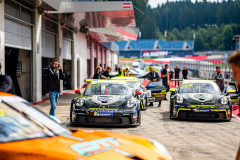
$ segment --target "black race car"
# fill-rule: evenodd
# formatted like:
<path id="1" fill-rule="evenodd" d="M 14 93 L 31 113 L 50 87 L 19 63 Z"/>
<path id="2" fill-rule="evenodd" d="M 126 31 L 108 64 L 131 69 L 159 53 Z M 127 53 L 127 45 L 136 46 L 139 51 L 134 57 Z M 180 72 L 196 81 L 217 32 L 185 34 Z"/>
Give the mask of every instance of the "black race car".
<path id="1" fill-rule="evenodd" d="M 180 85 L 178 89 L 170 89 L 170 92 L 172 92 L 170 102 L 170 119 L 194 119 L 215 120 L 225 120 L 230 121 L 232 117 L 232 105 L 231 98 L 222 94 L 219 88 L 215 82 L 210 80 L 183 80 L 182 84 Z"/>
<path id="2" fill-rule="evenodd" d="M 71 124 L 94 125 L 100 124 L 101 125 L 131 125 L 140 126 L 141 122 L 140 101 L 136 97 L 142 92 L 137 91 L 134 93 L 131 91 L 125 81 L 112 81 L 100 80 L 98 81 L 93 81 L 88 85 L 83 94 L 79 96 L 72 100 L 70 111 L 70 120 Z M 77 93 L 80 93 L 80 90 L 76 90 Z"/>

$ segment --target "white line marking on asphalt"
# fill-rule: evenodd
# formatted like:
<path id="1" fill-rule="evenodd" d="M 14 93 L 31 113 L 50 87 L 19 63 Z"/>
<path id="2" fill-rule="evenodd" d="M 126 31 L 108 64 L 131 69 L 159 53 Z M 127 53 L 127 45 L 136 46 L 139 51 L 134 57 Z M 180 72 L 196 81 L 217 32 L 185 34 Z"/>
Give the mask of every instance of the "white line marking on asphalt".
<path id="1" fill-rule="evenodd" d="M 237 119 L 240 120 L 240 118 L 237 116 L 233 114 L 232 116 Z"/>

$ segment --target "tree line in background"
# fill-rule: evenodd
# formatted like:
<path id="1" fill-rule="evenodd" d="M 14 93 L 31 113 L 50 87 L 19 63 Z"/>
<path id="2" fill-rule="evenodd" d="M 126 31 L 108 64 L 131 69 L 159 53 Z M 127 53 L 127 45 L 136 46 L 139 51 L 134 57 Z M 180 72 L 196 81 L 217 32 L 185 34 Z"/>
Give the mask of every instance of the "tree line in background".
<path id="1" fill-rule="evenodd" d="M 227 1 L 223 0 L 222 3 L 216 2 L 208 2 L 205 0 L 201 2 L 196 1 L 194 4 L 189 0 L 183 0 L 185 1 L 168 2 L 156 8 L 152 8 L 148 5 L 146 9 L 144 17 L 140 27 L 141 35 L 141 39 L 164 39 L 164 32 L 168 31 L 166 40 L 193 40 L 195 35 L 195 41 L 194 45 L 195 51 L 214 50 L 231 50 L 235 49 L 235 45 L 232 41 L 233 35 L 240 35 L 240 0 L 235 1 L 229 0 Z"/>

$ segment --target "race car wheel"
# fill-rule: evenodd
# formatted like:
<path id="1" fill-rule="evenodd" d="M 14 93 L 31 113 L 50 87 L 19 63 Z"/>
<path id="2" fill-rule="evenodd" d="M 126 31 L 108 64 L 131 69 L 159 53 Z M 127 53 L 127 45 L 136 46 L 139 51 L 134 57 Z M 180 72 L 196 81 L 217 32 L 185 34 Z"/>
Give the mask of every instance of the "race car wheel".
<path id="1" fill-rule="evenodd" d="M 142 125 L 141 124 L 141 111 L 139 111 L 138 114 L 137 123 L 138 121 L 138 126 Z"/>
<path id="2" fill-rule="evenodd" d="M 146 111 L 148 108 L 148 102 L 146 98 L 145 105 Z"/>
<path id="3" fill-rule="evenodd" d="M 72 119 L 72 114 L 73 108 L 71 104 L 70 113 L 70 124 L 72 125 L 73 124 Z"/>
<path id="4" fill-rule="evenodd" d="M 170 108 L 169 106 L 170 112 L 169 110 L 170 114 L 170 119 L 174 119 L 173 116 L 173 106 L 171 105 L 171 101 L 170 103 Z"/>

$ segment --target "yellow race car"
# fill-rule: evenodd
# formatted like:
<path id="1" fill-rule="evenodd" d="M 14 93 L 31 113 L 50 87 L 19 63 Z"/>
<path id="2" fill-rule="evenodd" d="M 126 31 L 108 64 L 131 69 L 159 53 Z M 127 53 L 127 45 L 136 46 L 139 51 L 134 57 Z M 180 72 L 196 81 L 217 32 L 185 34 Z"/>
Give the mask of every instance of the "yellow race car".
<path id="1" fill-rule="evenodd" d="M 0 159 L 3 160 L 56 160 L 111 160 L 134 160 L 132 159 L 145 160 L 171 160 L 173 159 L 164 146 L 155 140 L 142 137 L 125 134 L 87 130 L 80 130 L 73 133 L 68 130 L 46 115 L 29 104 L 28 102 L 21 98 L 7 93 L 0 92 Z"/>

